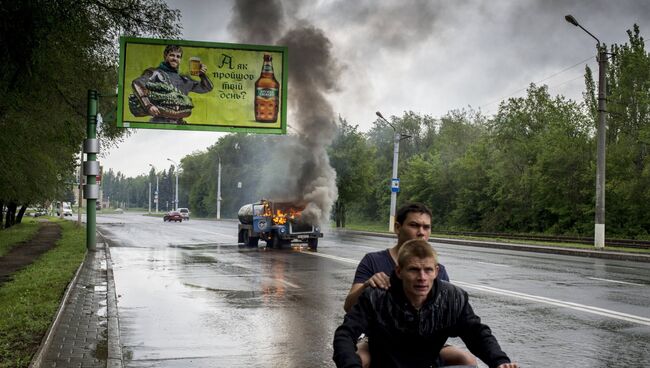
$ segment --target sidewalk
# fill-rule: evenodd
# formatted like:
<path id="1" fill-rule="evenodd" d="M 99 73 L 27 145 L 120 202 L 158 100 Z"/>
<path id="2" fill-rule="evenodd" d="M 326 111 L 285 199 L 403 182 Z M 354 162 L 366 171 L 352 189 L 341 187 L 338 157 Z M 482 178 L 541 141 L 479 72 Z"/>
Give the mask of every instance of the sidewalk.
<path id="1" fill-rule="evenodd" d="M 122 354 L 119 339 L 119 330 L 115 289 L 109 248 L 103 243 L 97 243 L 97 250 L 87 252 L 86 257 L 69 286 L 51 328 L 46 334 L 29 367 L 122 367 Z"/>

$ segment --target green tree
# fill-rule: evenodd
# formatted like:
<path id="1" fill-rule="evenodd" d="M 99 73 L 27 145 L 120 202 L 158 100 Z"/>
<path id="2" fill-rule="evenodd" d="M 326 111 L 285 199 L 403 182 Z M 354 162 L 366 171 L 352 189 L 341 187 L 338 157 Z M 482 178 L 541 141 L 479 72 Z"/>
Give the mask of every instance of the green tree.
<path id="1" fill-rule="evenodd" d="M 371 197 L 371 184 L 376 177 L 371 159 L 376 151 L 369 145 L 362 133 L 358 131 L 358 126 L 349 124 L 345 119 L 339 117 L 338 132 L 329 150 L 330 163 L 337 173 L 338 198 L 335 203 L 334 216 L 336 227 L 345 227 L 348 212 L 352 210 L 356 215 L 361 215 L 363 206 Z"/>
<path id="2" fill-rule="evenodd" d="M 0 7 L 0 51 L 3 55 L 3 66 L 0 71 L 0 129 L 3 133 L 0 137 L 0 202 L 18 204 L 47 201 L 61 197 L 69 183 L 64 179 L 75 171 L 75 158 L 85 134 L 87 90 L 94 89 L 106 94 L 114 93 L 117 82 L 117 39 L 119 35 L 174 37 L 180 33 L 179 12 L 171 9 L 161 0 L 97 0 L 83 1 L 63 0 L 57 1 L 27 0 L 23 1 L 4 1 Z M 100 138 L 109 145 L 125 133 L 107 123 L 100 131 Z M 114 110 L 115 98 L 101 98 L 99 110 L 108 116 Z"/>

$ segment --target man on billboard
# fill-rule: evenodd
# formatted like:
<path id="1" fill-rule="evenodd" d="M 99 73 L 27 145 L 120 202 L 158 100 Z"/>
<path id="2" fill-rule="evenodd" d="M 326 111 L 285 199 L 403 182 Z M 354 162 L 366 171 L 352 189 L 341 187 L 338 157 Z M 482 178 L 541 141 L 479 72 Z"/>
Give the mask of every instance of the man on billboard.
<path id="1" fill-rule="evenodd" d="M 164 50 L 164 59 L 157 68 L 147 68 L 141 76 L 132 81 L 133 93 L 129 98 L 129 107 L 134 116 L 152 116 L 150 121 L 156 123 L 165 123 L 186 124 L 185 118 L 191 115 L 193 104 L 189 92 L 199 93 L 203 94 L 209 92 L 213 89 L 213 85 L 207 75 L 207 66 L 194 57 L 190 61 L 190 75 L 179 75 L 179 68 L 183 53 L 181 46 L 177 45 L 167 45 Z M 190 76 L 199 76 L 199 81 L 195 80 Z"/>

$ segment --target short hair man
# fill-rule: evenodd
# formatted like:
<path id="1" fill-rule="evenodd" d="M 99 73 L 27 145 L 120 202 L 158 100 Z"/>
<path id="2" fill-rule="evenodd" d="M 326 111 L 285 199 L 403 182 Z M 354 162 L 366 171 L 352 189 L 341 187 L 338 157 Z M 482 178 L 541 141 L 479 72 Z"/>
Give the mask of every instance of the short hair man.
<path id="1" fill-rule="evenodd" d="M 361 367 L 361 361 L 356 352 L 356 339 L 362 331 L 369 335 L 370 355 L 373 367 L 424 367 L 437 366 L 439 351 L 449 337 L 459 336 L 470 350 L 491 368 L 517 368 L 519 364 L 511 363 L 507 355 L 503 352 L 488 326 L 481 323 L 480 318 L 474 314 L 465 291 L 449 283 L 438 279 L 437 254 L 426 240 L 416 239 L 403 243 L 398 254 L 398 264 L 390 277 L 391 289 L 373 288 L 365 289 L 350 312 L 346 314 L 343 324 L 337 328 L 334 337 L 334 361 L 338 367 Z"/>
<path id="2" fill-rule="evenodd" d="M 186 96 L 191 92 L 203 94 L 212 91 L 213 87 L 212 83 L 207 75 L 207 65 L 200 63 L 199 80 L 195 80 L 188 76 L 179 74 L 180 63 L 183 56 L 183 50 L 181 46 L 177 45 L 167 45 L 163 52 L 163 60 L 157 68 L 150 68 L 144 71 L 143 75 L 133 80 L 132 85 L 133 91 L 145 113 L 152 116 L 151 122 L 185 124 L 186 122 L 181 118 L 164 117 L 161 108 L 153 103 L 150 98 L 150 92 L 147 87 L 147 83 L 164 84 L 176 89 L 181 93 Z"/>
<path id="3" fill-rule="evenodd" d="M 432 213 L 428 207 L 420 203 L 410 203 L 400 207 L 397 211 L 396 216 L 395 231 L 398 237 L 397 244 L 391 248 L 366 254 L 358 265 L 353 283 L 344 304 L 345 311 L 349 312 L 363 291 L 368 287 L 388 289 L 391 285 L 389 276 L 395 268 L 397 263 L 397 255 L 402 245 L 408 240 L 417 239 L 429 240 L 431 232 L 431 223 Z M 441 362 L 447 365 L 477 365 L 476 359 L 469 353 L 450 345 L 445 345 L 440 352 Z M 358 353 L 362 358 L 365 367 L 369 366 L 369 358 L 366 344 L 362 341 L 359 345 Z M 438 278 L 444 281 L 450 281 L 444 265 L 439 264 Z"/>

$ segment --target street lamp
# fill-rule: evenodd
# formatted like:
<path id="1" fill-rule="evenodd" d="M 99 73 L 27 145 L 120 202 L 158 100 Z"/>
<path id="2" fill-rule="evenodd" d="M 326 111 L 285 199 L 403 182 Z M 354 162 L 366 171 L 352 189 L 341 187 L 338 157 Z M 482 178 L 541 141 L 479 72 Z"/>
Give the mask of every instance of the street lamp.
<path id="1" fill-rule="evenodd" d="M 175 200 L 175 206 L 173 206 L 173 209 L 176 210 L 178 209 L 178 194 L 179 190 L 178 183 L 178 179 L 179 165 L 174 161 L 169 158 L 166 159 L 171 162 L 175 165 L 176 169 L 176 181 Z"/>
<path id="2" fill-rule="evenodd" d="M 159 209 L 159 181 L 157 173 L 154 166 L 151 164 L 148 165 L 153 169 L 156 176 L 156 190 L 154 194 L 154 200 L 156 207 L 156 214 L 158 213 Z"/>
<path id="3" fill-rule="evenodd" d="M 393 163 L 391 185 L 391 202 L 390 207 L 389 230 L 390 232 L 394 232 L 395 215 L 396 211 L 397 196 L 397 192 L 399 192 L 398 163 L 399 149 L 399 143 L 402 139 L 406 139 L 411 137 L 408 135 L 403 135 L 399 132 L 397 130 L 393 124 L 383 117 L 383 115 L 377 110 L 376 115 L 394 129 L 394 148 Z"/>
<path id="4" fill-rule="evenodd" d="M 221 197 L 221 159 L 219 155 L 218 157 L 218 173 L 217 194 L 217 219 L 218 221 L 221 217 L 221 202 L 222 198 Z"/>
<path id="5" fill-rule="evenodd" d="M 607 55 L 606 48 L 601 46 L 600 41 L 592 34 L 579 24 L 575 18 L 570 15 L 566 15 L 565 20 L 575 26 L 579 27 L 597 41 L 599 72 L 598 99 L 598 113 L 597 140 L 597 161 L 596 184 L 595 230 L 594 231 L 594 246 L 597 248 L 604 248 L 605 242 L 605 162 L 606 138 L 605 140 L 606 127 L 606 87 Z"/>

